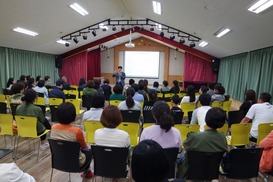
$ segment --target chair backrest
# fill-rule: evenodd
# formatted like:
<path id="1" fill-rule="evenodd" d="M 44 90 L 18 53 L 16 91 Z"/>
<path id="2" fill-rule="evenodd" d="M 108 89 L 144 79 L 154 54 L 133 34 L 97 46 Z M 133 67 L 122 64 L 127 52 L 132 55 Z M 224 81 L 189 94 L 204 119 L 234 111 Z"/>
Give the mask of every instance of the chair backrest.
<path id="1" fill-rule="evenodd" d="M 72 103 L 75 107 L 76 109 L 76 114 L 80 114 L 80 109 L 81 101 L 77 99 L 67 99 L 64 101 Z"/>
<path id="2" fill-rule="evenodd" d="M 166 148 L 164 149 L 163 150 L 165 155 L 167 159 L 169 166 L 169 171 L 167 177 L 168 179 L 173 178 L 175 178 L 175 172 L 176 162 L 177 156 L 179 149 L 177 148 Z"/>
<path id="3" fill-rule="evenodd" d="M 273 129 L 273 123 L 261 123 L 263 124 L 259 124 L 258 127 L 258 131 L 257 144 L 258 144 L 270 133 Z"/>
<path id="4" fill-rule="evenodd" d="M 40 97 L 44 97 L 44 93 L 39 93 L 38 91 L 37 96 Z"/>
<path id="5" fill-rule="evenodd" d="M 61 98 L 49 98 L 49 104 L 52 105 L 57 105 L 58 106 L 63 103 L 63 99 Z"/>
<path id="6" fill-rule="evenodd" d="M 5 102 L 6 100 L 6 96 L 4 94 L 0 94 L 0 102 Z"/>
<path id="7" fill-rule="evenodd" d="M 103 126 L 100 121 L 88 120 L 89 121 L 84 121 L 84 126 L 86 133 L 86 142 L 89 143 L 95 143 L 94 140 L 94 135 L 96 130 L 100 128 L 103 128 Z"/>
<path id="8" fill-rule="evenodd" d="M 157 93 L 157 98 L 162 99 L 163 99 L 164 95 L 163 93 Z"/>
<path id="9" fill-rule="evenodd" d="M 182 104 L 180 105 L 183 112 L 184 112 L 184 116 L 188 117 L 186 116 L 188 116 L 188 112 L 191 111 L 193 111 L 195 109 L 196 105 L 196 103 L 190 102 L 192 103 L 182 102 L 184 103 L 180 103 Z"/>
<path id="10" fill-rule="evenodd" d="M 13 117 L 11 114 L 0 114 L 0 135 L 13 135 L 13 131 L 12 127 Z"/>
<path id="11" fill-rule="evenodd" d="M 223 107 L 222 107 L 225 112 L 226 110 L 226 114 L 227 113 L 230 111 L 232 102 L 231 100 L 228 100 L 223 102 Z"/>
<path id="12" fill-rule="evenodd" d="M 248 123 L 244 124 L 235 124 L 231 125 L 231 138 L 230 145 L 234 146 L 238 146 L 245 145 L 249 143 L 249 136 L 251 127 L 251 123 Z"/>
<path id="13" fill-rule="evenodd" d="M 230 128 L 232 124 L 240 123 L 244 116 L 243 117 L 243 112 L 239 110 L 235 110 L 237 111 L 229 111 L 228 114 L 228 124 Z"/>
<path id="14" fill-rule="evenodd" d="M 200 126 L 201 125 L 193 124 L 177 124 L 173 126 L 178 129 L 180 131 L 182 143 L 183 142 L 186 140 L 188 133 L 193 132 L 199 132 Z"/>
<path id="15" fill-rule="evenodd" d="M 123 119 L 123 122 L 130 122 L 139 123 L 140 116 L 141 112 L 140 110 L 122 110 L 120 111 Z"/>
<path id="16" fill-rule="evenodd" d="M 191 151 L 187 151 L 188 162 L 189 166 L 188 165 L 187 179 L 190 180 L 208 180 L 218 179 L 220 163 L 223 157 L 224 152 L 209 152 Z"/>
<path id="17" fill-rule="evenodd" d="M 50 105 L 51 118 L 51 122 L 55 122 L 59 121 L 57 113 L 58 107 L 58 105 Z"/>
<path id="18" fill-rule="evenodd" d="M 171 116 L 173 117 L 173 120 L 175 124 L 182 124 L 183 116 L 184 116 L 184 112 L 171 112 Z"/>
<path id="19" fill-rule="evenodd" d="M 129 134 L 131 146 L 134 146 L 138 144 L 139 137 L 138 139 L 139 131 L 139 127 L 140 129 L 139 123 L 123 122 L 118 126 L 118 130 L 119 129 L 126 131 Z"/>
<path id="20" fill-rule="evenodd" d="M 65 94 L 65 98 L 68 99 L 76 99 L 78 97 L 76 95 L 72 94 Z"/>
<path id="21" fill-rule="evenodd" d="M 92 106 L 92 104 L 93 96 L 89 95 L 82 95 L 81 99 L 82 97 L 82 107 L 85 107 L 89 110 Z"/>
<path id="22" fill-rule="evenodd" d="M 51 155 L 51 160 L 52 168 L 66 172 L 80 172 L 81 170 L 79 162 L 79 158 L 80 144 L 77 142 L 66 141 L 60 140 L 48 139 L 50 145 Z"/>
<path id="23" fill-rule="evenodd" d="M 218 101 L 214 101 L 213 103 L 212 101 L 211 107 L 215 107 L 222 108 L 223 106 L 223 102 Z"/>
<path id="24" fill-rule="evenodd" d="M 263 151 L 263 148 L 238 148 L 236 149 L 232 149 L 230 152 L 230 171 L 228 175 L 229 178 L 236 179 L 245 179 L 249 178 L 258 177 L 260 159 Z"/>
<path id="25" fill-rule="evenodd" d="M 104 146 L 92 145 L 91 147 L 94 160 L 94 173 L 96 176 L 100 176 L 110 178 L 126 178 L 127 174 L 126 167 L 127 169 L 127 160 L 129 149 L 127 148 L 110 147 Z"/>
<path id="26" fill-rule="evenodd" d="M 3 102 L 0 102 L 0 113 L 6 114 L 7 112 L 7 103 Z"/>
<path id="27" fill-rule="evenodd" d="M 43 97 L 37 97 L 36 101 L 35 102 L 36 105 L 45 105 L 46 101 L 47 100 Z"/>
<path id="28" fill-rule="evenodd" d="M 36 138 L 37 136 L 37 131 L 36 127 L 37 123 L 37 118 L 32 116 L 15 116 L 16 124 L 17 124 L 18 136 L 23 137 L 29 137 Z"/>
<path id="29" fill-rule="evenodd" d="M 147 123 L 156 123 L 156 121 L 152 114 L 152 110 L 144 110 L 143 113 L 144 124 Z"/>
<path id="30" fill-rule="evenodd" d="M 110 105 L 113 105 L 119 107 L 117 106 L 121 103 L 119 102 L 123 102 L 120 100 L 110 100 Z"/>
<path id="31" fill-rule="evenodd" d="M 224 134 L 225 136 L 227 133 L 228 129 L 228 125 L 226 122 L 221 128 L 217 128 L 217 131 Z M 205 124 L 204 129 L 208 129 L 208 126 L 206 125 Z"/>

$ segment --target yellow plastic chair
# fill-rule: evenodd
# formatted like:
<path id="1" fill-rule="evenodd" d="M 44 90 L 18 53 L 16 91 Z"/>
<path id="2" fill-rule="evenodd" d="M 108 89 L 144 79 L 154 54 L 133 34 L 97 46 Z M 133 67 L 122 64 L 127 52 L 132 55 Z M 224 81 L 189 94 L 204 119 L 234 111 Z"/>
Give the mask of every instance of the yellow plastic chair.
<path id="1" fill-rule="evenodd" d="M 35 102 L 36 105 L 45 105 L 46 100 L 45 102 L 46 99 L 43 97 L 37 97 L 36 101 Z"/>
<path id="2" fill-rule="evenodd" d="M 121 103 L 119 102 L 123 102 L 120 100 L 110 100 L 110 105 L 113 105 L 119 107 L 117 106 Z"/>
<path id="3" fill-rule="evenodd" d="M 78 90 L 78 86 L 76 85 L 70 85 L 71 88 L 76 88 L 74 89 Z"/>
<path id="4" fill-rule="evenodd" d="M 67 94 L 74 95 L 76 96 L 76 99 L 78 99 L 79 93 L 79 91 L 77 90 L 68 90 Z"/>
<path id="5" fill-rule="evenodd" d="M 170 98 L 174 96 L 176 94 L 172 93 L 165 93 L 164 96 L 164 98 Z"/>
<path id="6" fill-rule="evenodd" d="M 15 118 L 17 126 L 18 134 L 17 133 L 18 138 L 17 141 L 17 145 L 15 148 L 15 162 L 17 158 L 17 157 L 19 141 L 20 137 L 25 138 L 39 139 L 38 146 L 37 163 L 39 158 L 40 142 L 40 137 L 48 133 L 51 130 L 45 130 L 42 134 L 38 135 L 37 134 L 37 130 L 36 125 L 37 127 L 37 122 L 38 122 L 36 117 L 30 116 L 15 116 Z"/>
<path id="7" fill-rule="evenodd" d="M 224 134 L 225 136 L 227 133 L 228 129 L 228 125 L 226 122 L 222 127 L 217 129 L 217 131 Z M 205 130 L 209 128 L 208 127 L 206 124 L 204 127 Z"/>
<path id="8" fill-rule="evenodd" d="M 215 107 L 222 108 L 223 106 L 223 102 L 214 101 L 213 103 L 212 101 L 211 107 Z"/>
<path id="9" fill-rule="evenodd" d="M 63 103 L 63 99 L 61 98 L 49 98 L 49 103 L 51 106 L 56 105 L 58 106 Z"/>
<path id="10" fill-rule="evenodd" d="M 225 112 L 226 110 L 226 114 L 227 113 L 230 111 L 232 102 L 231 100 L 227 101 L 224 101 L 223 103 L 223 107 L 222 107 Z"/>
<path id="11" fill-rule="evenodd" d="M 172 107 L 172 105 L 170 101 L 166 102 L 171 109 Z"/>
<path id="12" fill-rule="evenodd" d="M 6 96 L 2 94 L 0 94 L 0 102 L 6 102 Z"/>
<path id="13" fill-rule="evenodd" d="M 85 112 L 85 110 L 81 110 L 80 106 L 81 108 L 81 101 L 77 99 L 67 99 L 64 101 L 72 103 L 75 107 L 76 109 L 76 114 L 83 114 L 81 113 Z"/>
<path id="14" fill-rule="evenodd" d="M 144 123 L 143 125 L 143 129 L 144 129 L 155 124 L 156 123 Z"/>
<path id="15" fill-rule="evenodd" d="M 129 134 L 130 140 L 131 145 L 132 147 L 138 144 L 139 137 L 139 133 L 140 125 L 137 123 L 126 122 L 122 122 L 117 128 L 125 131 Z"/>
<path id="16" fill-rule="evenodd" d="M 184 113 L 184 117 L 188 117 L 188 112 L 193 111 L 194 111 L 194 110 L 196 107 L 196 103 L 190 102 L 192 103 L 188 103 L 184 102 L 185 103 L 181 103 L 180 106 L 182 110 Z"/>
<path id="17" fill-rule="evenodd" d="M 201 125 L 193 124 L 177 124 L 173 126 L 178 129 L 180 131 L 182 143 L 183 142 L 186 140 L 188 133 L 193 132 L 199 132 L 200 126 Z"/>
<path id="18" fill-rule="evenodd" d="M 13 120 L 13 116 L 10 114 L 0 114 L 0 135 L 4 136 L 5 144 L 5 148 L 7 148 L 6 135 L 10 136 L 14 136 L 12 126 Z M 13 147 L 15 144 L 14 142 Z"/>
<path id="19" fill-rule="evenodd" d="M 157 93 L 157 98 L 163 99 L 163 93 Z"/>
<path id="20" fill-rule="evenodd" d="M 177 96 L 178 94 L 179 98 L 183 98 L 185 95 L 186 97 L 186 93 L 178 93 Z"/>
<path id="21" fill-rule="evenodd" d="M 258 131 L 257 144 L 258 144 L 270 133 L 273 129 L 273 122 L 271 123 L 263 123 L 258 125 Z"/>
<path id="22" fill-rule="evenodd" d="M 251 127 L 251 123 L 247 123 L 243 124 L 235 124 L 231 125 L 231 136 L 226 136 L 228 145 L 235 146 L 240 146 L 247 145 L 249 142 L 249 136 Z"/>
<path id="23" fill-rule="evenodd" d="M 96 130 L 102 128 L 103 128 L 103 126 L 100 121 L 90 120 L 86 121 L 84 121 L 84 126 L 86 133 L 86 142 L 88 143 L 92 143 L 92 144 L 96 143 L 94 141 L 94 135 Z"/>

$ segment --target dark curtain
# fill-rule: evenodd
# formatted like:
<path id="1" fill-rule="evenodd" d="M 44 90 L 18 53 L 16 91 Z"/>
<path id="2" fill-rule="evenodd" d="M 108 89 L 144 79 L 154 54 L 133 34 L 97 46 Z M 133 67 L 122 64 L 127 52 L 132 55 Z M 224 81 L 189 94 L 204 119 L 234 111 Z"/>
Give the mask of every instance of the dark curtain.
<path id="1" fill-rule="evenodd" d="M 96 49 L 92 51 L 88 52 L 87 61 L 87 80 L 93 80 L 94 77 L 101 77 L 101 67 L 100 52 L 100 48 Z"/>

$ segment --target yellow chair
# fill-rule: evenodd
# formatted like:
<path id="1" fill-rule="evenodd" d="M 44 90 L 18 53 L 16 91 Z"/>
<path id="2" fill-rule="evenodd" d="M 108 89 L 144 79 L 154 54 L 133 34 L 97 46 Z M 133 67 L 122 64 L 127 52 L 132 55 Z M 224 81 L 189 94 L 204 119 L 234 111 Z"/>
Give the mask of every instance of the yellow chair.
<path id="1" fill-rule="evenodd" d="M 224 134 L 225 136 L 227 133 L 228 129 L 228 125 L 226 122 L 222 127 L 217 129 L 217 131 Z M 207 125 L 205 125 L 204 128 L 205 130 L 208 129 Z"/>
<path id="2" fill-rule="evenodd" d="M 86 142 L 88 143 L 92 143 L 92 144 L 96 143 L 94 141 L 94 135 L 96 130 L 100 128 L 103 128 L 103 126 L 100 121 L 88 120 L 89 121 L 84 121 L 84 126 L 86 133 Z"/>
<path id="3" fill-rule="evenodd" d="M 172 107 L 172 105 L 170 101 L 166 102 L 171 109 Z"/>
<path id="4" fill-rule="evenodd" d="M 215 101 L 213 103 L 212 101 L 211 107 L 215 107 L 222 108 L 223 106 L 223 102 Z"/>
<path id="5" fill-rule="evenodd" d="M 47 100 L 43 97 L 37 97 L 36 101 L 35 102 L 36 105 L 45 105 L 46 101 Z"/>
<path id="6" fill-rule="evenodd" d="M 188 133 L 193 132 L 199 132 L 200 126 L 201 125 L 193 124 L 177 124 L 173 126 L 178 129 L 180 131 L 182 143 L 183 142 L 186 140 Z"/>
<path id="7" fill-rule="evenodd" d="M 157 98 L 163 99 L 163 93 L 157 93 Z"/>
<path id="8" fill-rule="evenodd" d="M 78 90 L 78 86 L 76 85 L 70 85 L 70 87 L 75 89 Z"/>
<path id="9" fill-rule="evenodd" d="M 141 111 L 143 108 L 144 102 L 139 102 L 141 107 Z"/>
<path id="10" fill-rule="evenodd" d="M 51 106 L 56 105 L 58 106 L 63 103 L 63 99 L 61 98 L 49 98 L 49 103 Z"/>
<path id="11" fill-rule="evenodd" d="M 0 102 L 6 102 L 6 96 L 2 94 L 0 94 Z"/>
<path id="12" fill-rule="evenodd" d="M 223 107 L 222 107 L 225 112 L 226 110 L 226 114 L 227 113 L 230 111 L 232 102 L 231 100 L 227 101 L 224 101 L 223 103 Z"/>
<path id="13" fill-rule="evenodd" d="M 194 110 L 196 107 L 196 103 L 192 102 L 189 103 L 185 102 L 183 103 L 181 103 L 180 106 L 181 108 L 184 113 L 184 117 L 187 117 L 188 116 L 188 112 L 193 111 L 194 111 Z"/>
<path id="14" fill-rule="evenodd" d="M 81 108 L 81 101 L 77 99 L 67 99 L 64 101 L 72 103 L 75 107 L 76 109 L 76 114 L 81 114 L 86 111 L 84 110 L 79 109 Z"/>
<path id="15" fill-rule="evenodd" d="M 182 97 L 186 96 L 186 93 L 178 93 L 179 98 L 184 98 Z"/>
<path id="16" fill-rule="evenodd" d="M 39 158 L 40 141 L 40 137 L 47 134 L 50 130 L 45 130 L 42 134 L 38 135 L 37 134 L 37 122 L 38 122 L 36 117 L 30 116 L 15 116 L 15 118 L 17 126 L 18 133 L 17 135 L 18 137 L 17 141 L 17 145 L 15 148 L 15 161 L 17 158 L 18 149 L 19 141 L 20 137 L 24 138 L 28 138 L 39 139 L 38 146 L 37 163 Z"/>
<path id="17" fill-rule="evenodd" d="M 164 96 L 164 98 L 170 98 L 174 96 L 176 94 L 172 93 L 165 93 Z"/>
<path id="18" fill-rule="evenodd" d="M 144 123 L 143 125 L 143 129 L 144 129 L 155 124 L 156 123 Z"/>
<path id="19" fill-rule="evenodd" d="M 258 127 L 258 131 L 257 144 L 258 144 L 270 133 L 273 129 L 273 123 L 261 123 L 263 124 L 259 124 Z"/>
<path id="20" fill-rule="evenodd" d="M 122 122 L 117 128 L 125 131 L 129 134 L 130 140 L 131 145 L 132 147 L 138 144 L 139 137 L 139 133 L 140 125 L 137 123 L 126 122 Z"/>
<path id="21" fill-rule="evenodd" d="M 121 103 L 119 102 L 123 102 L 120 100 L 110 100 L 110 105 L 113 105 L 119 107 L 117 106 Z"/>
<path id="22" fill-rule="evenodd" d="M 76 100 L 77 98 L 78 100 L 79 92 L 78 90 L 69 90 L 68 89 L 67 94 L 74 95 L 76 96 Z"/>
<path id="23" fill-rule="evenodd" d="M 243 124 L 232 124 L 231 127 L 231 136 L 226 136 L 228 145 L 235 146 L 240 146 L 247 145 L 249 142 L 249 136 L 251 127 L 251 123 L 247 123 Z"/>
<path id="24" fill-rule="evenodd" d="M 12 136 L 14 135 L 13 132 L 12 126 L 13 120 L 13 116 L 10 114 L 0 114 L 0 135 L 3 135 L 4 136 L 5 144 L 5 148 L 7 148 L 7 144 L 5 136 L 8 135 L 8 136 Z"/>

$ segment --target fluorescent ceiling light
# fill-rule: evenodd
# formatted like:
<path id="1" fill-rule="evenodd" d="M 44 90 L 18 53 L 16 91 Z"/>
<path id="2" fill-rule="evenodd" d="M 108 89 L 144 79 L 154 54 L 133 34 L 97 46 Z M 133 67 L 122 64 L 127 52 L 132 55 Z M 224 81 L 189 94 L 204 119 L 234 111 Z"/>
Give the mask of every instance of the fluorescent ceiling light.
<path id="1" fill-rule="evenodd" d="M 70 7 L 83 16 L 87 15 L 89 13 L 79 5 L 76 3 L 73 4 L 71 4 Z"/>
<path id="2" fill-rule="evenodd" d="M 108 30 L 109 28 L 110 27 L 106 26 L 102 23 L 100 23 L 99 26 L 101 29 L 105 29 Z"/>
<path id="3" fill-rule="evenodd" d="M 209 42 L 203 41 L 198 45 L 201 47 L 205 47 L 208 43 Z"/>
<path id="4" fill-rule="evenodd" d="M 153 1 L 153 7 L 154 13 L 161 15 L 161 3 L 159 2 Z"/>
<path id="5" fill-rule="evenodd" d="M 273 5 L 273 0 L 259 0 L 259 1 L 252 5 L 252 6 L 247 10 L 258 14 L 259 13 L 267 9 Z"/>
<path id="6" fill-rule="evenodd" d="M 219 38 L 220 37 L 221 37 L 231 31 L 229 30 L 231 29 L 226 28 L 222 28 L 215 33 L 214 34 L 215 36 Z"/>
<path id="7" fill-rule="evenodd" d="M 56 41 L 57 43 L 64 44 L 65 46 L 66 43 L 70 44 L 70 42 L 60 39 L 61 40 Z"/>
<path id="8" fill-rule="evenodd" d="M 17 27 L 18 28 L 14 28 L 13 31 L 14 31 L 25 34 L 32 36 L 36 36 L 39 34 L 37 33 L 23 28 Z"/>

